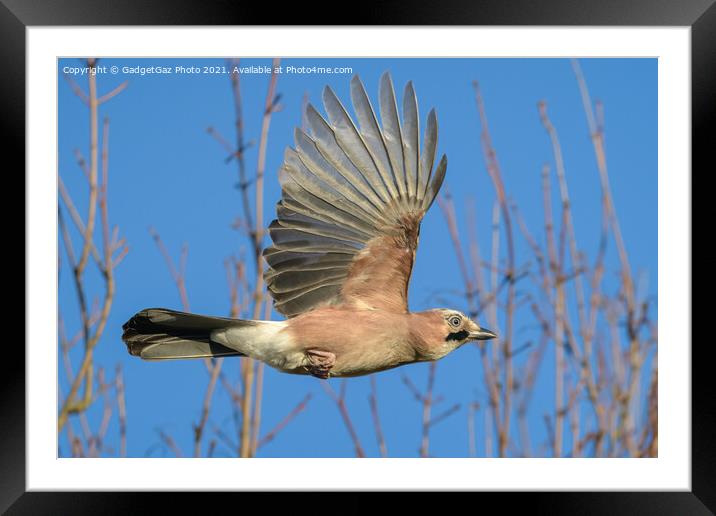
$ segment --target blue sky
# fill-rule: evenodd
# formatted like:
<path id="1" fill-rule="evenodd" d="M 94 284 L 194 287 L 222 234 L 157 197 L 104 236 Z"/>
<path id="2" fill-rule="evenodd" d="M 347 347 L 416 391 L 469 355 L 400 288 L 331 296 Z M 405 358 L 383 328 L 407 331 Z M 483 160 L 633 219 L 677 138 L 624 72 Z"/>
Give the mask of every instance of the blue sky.
<path id="1" fill-rule="evenodd" d="M 128 355 L 120 337 L 122 323 L 141 308 L 157 306 L 180 309 L 182 304 L 165 264 L 147 229 L 154 226 L 175 259 L 184 243 L 189 247 L 186 278 L 192 312 L 226 316 L 230 302 L 223 261 L 231 255 L 250 255 L 247 238 L 230 227 L 241 211 L 235 163 L 225 163 L 226 153 L 205 131 L 211 125 L 231 141 L 234 137 L 234 108 L 228 76 L 220 74 L 130 75 L 121 71 L 123 66 L 225 66 L 224 59 L 106 59 L 101 64 L 119 67 L 120 73 L 97 76 L 100 95 L 129 79 L 128 89 L 101 107 L 101 115 L 110 117 L 110 217 L 132 248 L 116 272 L 117 292 L 106 332 L 96 354 L 96 362 L 111 370 L 121 362 L 127 390 L 128 452 L 129 456 L 163 456 L 158 430 L 171 434 L 185 454 L 191 454 L 192 423 L 198 420 L 208 378 L 202 361 L 145 362 Z M 437 109 L 439 125 L 438 153 L 449 155 L 446 185 L 457 201 L 459 226 L 466 232 L 467 202 L 475 202 L 478 237 L 484 253 L 489 249 L 491 212 L 495 196 L 482 155 L 472 81 L 478 79 L 508 194 L 518 205 L 532 232 L 542 236 L 541 170 L 544 163 L 553 164 L 552 147 L 538 116 L 537 101 L 544 100 L 561 139 L 579 246 L 591 257 L 597 247 L 600 223 L 599 177 L 578 87 L 568 59 L 286 59 L 282 65 L 352 67 L 352 74 L 280 74 L 277 87 L 282 109 L 272 117 L 267 154 L 264 221 L 272 221 L 280 192 L 276 175 L 286 146 L 292 144 L 294 126 L 300 125 L 303 95 L 320 108 L 321 89 L 328 84 L 348 106 L 350 77 L 357 72 L 376 106 L 379 75 L 390 70 L 399 96 L 408 79 L 415 83 L 422 124 L 431 106 Z M 593 98 L 603 101 L 610 180 L 632 267 L 655 298 L 657 291 L 657 63 L 656 59 L 591 59 L 580 61 Z M 337 410 L 316 379 L 285 375 L 266 369 L 262 434 L 272 428 L 309 392 L 314 395 L 307 408 L 275 440 L 260 450 L 259 456 L 352 456 L 352 445 Z M 447 305 L 465 310 L 461 278 L 442 214 L 435 204 L 424 220 L 410 292 L 411 310 Z M 437 456 L 467 456 L 467 405 L 477 399 L 484 407 L 485 393 L 477 349 L 467 346 L 438 362 L 435 392 L 445 398 L 437 412 L 459 402 L 461 410 L 432 429 L 431 452 Z M 428 366 L 420 363 L 377 375 L 380 409 L 389 452 L 393 456 L 416 456 L 420 443 L 421 408 L 401 381 L 404 374 L 421 388 L 426 384 Z M 61 76 L 65 66 L 82 66 L 76 58 L 58 61 L 58 170 L 81 212 L 86 213 L 86 181 L 74 158 L 75 147 L 88 154 L 88 111 Z M 378 454 L 368 402 L 369 377 L 348 380 L 348 404 L 364 448 L 371 457 Z M 265 74 L 243 74 L 241 79 L 246 140 L 258 140 L 268 78 Z M 529 419 L 534 443 L 544 440 L 543 414 L 552 410 L 552 362 L 548 356 L 541 370 Z M 75 294 L 66 265 L 60 271 L 59 308 L 71 334 L 79 327 Z M 220 389 L 215 396 L 211 424 L 233 431 L 227 395 Z M 522 314 L 517 319 L 515 348 L 537 336 L 533 319 Z M 615 290 L 618 261 L 610 245 L 605 288 Z M 527 264 L 532 255 L 518 236 L 518 264 Z M 257 149 L 254 145 L 245 155 L 250 176 L 255 172 Z M 226 360 L 224 370 L 235 379 L 240 360 Z M 88 274 L 89 289 L 101 294 L 99 277 Z M 241 66 L 270 64 L 268 59 L 246 59 Z M 115 424 L 107 437 L 109 445 L 118 446 Z M 475 422 L 481 437 L 484 424 L 480 415 Z M 478 454 L 484 453 L 483 438 L 478 438 Z M 75 80 L 86 89 L 86 78 L 75 76 Z M 60 371 L 60 388 L 66 390 L 64 374 Z"/>

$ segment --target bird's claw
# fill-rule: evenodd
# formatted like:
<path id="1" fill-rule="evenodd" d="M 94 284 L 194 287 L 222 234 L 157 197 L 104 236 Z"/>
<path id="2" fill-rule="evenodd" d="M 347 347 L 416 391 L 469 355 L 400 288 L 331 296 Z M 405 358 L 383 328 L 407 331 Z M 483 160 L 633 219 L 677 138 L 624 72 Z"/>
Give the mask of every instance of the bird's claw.
<path id="1" fill-rule="evenodd" d="M 328 379 L 330 375 L 330 370 L 335 364 L 336 358 L 333 353 L 316 349 L 306 350 L 306 356 L 309 363 L 305 367 L 306 371 L 313 376 L 323 379 Z"/>

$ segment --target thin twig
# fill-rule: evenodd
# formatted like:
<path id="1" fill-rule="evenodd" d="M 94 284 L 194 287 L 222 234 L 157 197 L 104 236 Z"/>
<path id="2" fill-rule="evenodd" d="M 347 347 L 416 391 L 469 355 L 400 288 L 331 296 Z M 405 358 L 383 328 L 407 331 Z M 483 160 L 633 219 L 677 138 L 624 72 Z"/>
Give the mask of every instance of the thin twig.
<path id="1" fill-rule="evenodd" d="M 549 269 L 551 273 L 549 288 L 554 292 L 549 296 L 553 299 L 554 319 L 554 328 L 551 332 L 555 345 L 555 395 L 554 402 L 555 422 L 553 430 L 553 438 L 552 449 L 555 457 L 562 457 L 562 445 L 564 418 L 563 405 L 565 364 L 564 359 L 564 324 L 565 304 L 564 283 L 562 279 L 562 263 L 559 259 L 554 235 L 555 228 L 552 210 L 551 187 L 549 171 L 549 167 L 544 167 L 542 175 L 544 222 L 549 260 Z"/>
<path id="2" fill-rule="evenodd" d="M 173 453 L 174 453 L 175 457 L 183 457 L 181 450 L 177 445 L 175 441 L 171 436 L 162 431 L 159 431 L 160 437 L 164 443 L 168 446 Z"/>
<path id="3" fill-rule="evenodd" d="M 422 427 L 422 436 L 420 450 L 420 457 L 429 457 L 429 434 L 431 418 L 431 411 L 433 403 L 433 394 L 437 362 L 430 362 L 428 369 L 428 377 L 426 393 L 422 397 L 423 408 Z"/>
<path id="4" fill-rule="evenodd" d="M 459 267 L 465 287 L 465 297 L 468 303 L 469 311 L 471 317 L 476 317 L 477 313 L 477 307 L 475 303 L 473 282 L 468 271 L 468 267 L 463 254 L 461 243 L 457 226 L 457 218 L 455 214 L 455 208 L 453 199 L 445 187 L 445 194 L 437 197 L 438 204 L 444 215 L 457 259 Z"/>
<path id="5" fill-rule="evenodd" d="M 370 380 L 371 382 L 371 392 L 369 396 L 369 403 L 375 431 L 381 457 L 388 457 L 387 447 L 382 429 L 378 408 L 378 403 L 377 384 L 375 375 L 372 375 Z"/>
<path id="6" fill-rule="evenodd" d="M 148 230 L 163 257 L 180 296 L 181 303 L 184 311 L 190 311 L 190 306 L 185 281 L 185 272 L 184 268 L 188 251 L 188 247 L 185 243 L 182 247 L 180 258 L 180 265 L 179 269 L 176 268 L 172 259 L 158 232 L 154 228 L 150 226 Z"/>
<path id="7" fill-rule="evenodd" d="M 234 97 L 236 140 L 236 148 L 234 151 L 237 161 L 239 181 L 239 187 L 242 198 L 242 205 L 246 224 L 251 232 L 251 239 L 255 242 L 254 226 L 248 194 L 248 183 L 246 177 L 246 171 L 244 157 L 245 144 L 243 131 L 244 126 L 241 91 L 240 87 L 239 60 L 232 62 L 233 68 L 230 76 L 232 91 Z"/>
<path id="8" fill-rule="evenodd" d="M 261 314 L 264 287 L 263 283 L 261 250 L 263 241 L 263 181 L 270 123 L 272 114 L 275 110 L 276 84 L 278 76 L 275 72 L 279 59 L 274 59 L 266 100 L 260 135 L 256 176 L 255 221 L 255 228 L 253 241 L 254 259 L 256 270 L 253 319 L 258 319 Z M 252 359 L 243 359 L 245 365 L 244 374 L 243 418 L 241 432 L 240 457 L 250 457 L 252 447 L 250 406 L 253 395 L 254 381 L 254 368 Z"/>
<path id="9" fill-rule="evenodd" d="M 222 357 L 217 359 L 215 359 L 210 371 L 210 377 L 205 394 L 202 406 L 202 410 L 200 420 L 194 427 L 194 457 L 201 457 L 201 442 L 205 426 L 208 420 L 215 388 L 223 361 Z"/>
<path id="10" fill-rule="evenodd" d="M 251 436 L 252 434 L 251 452 L 251 456 L 255 456 L 258 447 L 258 443 L 260 428 L 263 397 L 264 371 L 266 365 L 262 362 L 257 362 L 256 379 L 256 391 L 253 414 Z M 269 297 L 265 300 L 264 317 L 263 315 L 264 320 L 271 320 L 271 315 L 272 303 Z"/>
<path id="11" fill-rule="evenodd" d="M 481 136 L 482 145 L 487 164 L 488 173 L 492 180 L 497 196 L 502 214 L 505 231 L 507 251 L 507 273 L 508 285 L 505 315 L 505 325 L 504 336 L 500 337 L 504 367 L 503 400 L 504 407 L 499 435 L 498 448 L 501 457 L 505 455 L 509 437 L 513 386 L 512 343 L 513 326 L 515 307 L 515 252 L 511 219 L 508 200 L 496 152 L 491 137 L 488 125 L 482 95 L 478 84 L 475 80 L 473 84 L 475 91 L 476 99 L 482 131 Z"/>
<path id="12" fill-rule="evenodd" d="M 125 81 L 119 85 L 111 91 L 98 99 L 98 104 L 102 104 L 106 102 L 124 90 L 128 85 L 128 81 Z"/>
<path id="13" fill-rule="evenodd" d="M 120 443 L 120 457 L 126 457 L 126 430 L 127 426 L 126 405 L 124 386 L 123 375 L 121 365 L 118 365 L 116 371 L 115 386 L 117 399 L 119 423 Z"/>
<path id="14" fill-rule="evenodd" d="M 473 402 L 468 405 L 467 417 L 468 435 L 468 457 L 477 457 L 476 441 L 475 420 L 475 416 L 479 410 L 480 407 L 478 402 Z"/>
<path id="15" fill-rule="evenodd" d="M 98 105 L 96 89 L 96 76 L 93 72 L 95 63 L 95 59 L 88 59 L 87 63 L 90 69 L 88 76 L 89 92 L 90 124 L 90 151 L 89 186 L 90 190 L 89 197 L 87 222 L 84 235 L 84 243 L 76 269 L 76 275 L 81 278 L 85 268 L 90 251 L 93 238 L 97 205 L 98 143 Z"/>
<path id="16" fill-rule="evenodd" d="M 98 156 L 98 140 L 96 78 L 91 72 L 88 77 L 89 85 L 90 128 L 90 165 L 88 179 L 90 184 L 88 220 L 84 229 L 82 251 L 79 259 L 76 263 L 68 231 L 60 214 L 60 226 L 73 275 L 82 321 L 82 334 L 84 341 L 84 354 L 76 375 L 72 381 L 70 389 L 62 404 L 58 417 L 58 431 L 62 429 L 69 415 L 84 412 L 92 402 L 93 352 L 103 333 L 109 317 L 115 290 L 113 249 L 109 241 L 109 222 L 107 196 L 109 150 L 109 121 L 105 119 L 103 127 L 103 146 L 100 164 Z M 91 317 L 88 312 L 84 282 L 85 265 L 94 246 L 94 228 L 98 203 L 101 217 L 104 257 L 97 263 L 105 283 L 105 290 L 101 308 L 93 333 L 89 332 L 92 326 Z M 75 399 L 82 383 L 85 387 L 82 399 Z M 88 59 L 88 66 L 95 67 L 96 59 Z M 98 169 L 101 165 L 102 172 L 101 184 L 98 177 Z M 66 200 L 71 198 L 67 195 Z"/>
<path id="17" fill-rule="evenodd" d="M 293 410 L 270 431 L 260 439 L 257 445 L 257 449 L 267 444 L 273 440 L 279 432 L 285 428 L 293 419 L 305 409 L 312 396 L 309 392 L 298 405 L 295 406 Z"/>
<path id="18" fill-rule="evenodd" d="M 87 95 L 70 75 L 65 73 L 64 77 L 70 86 L 73 92 L 84 104 L 89 105 L 89 99 Z"/>
<path id="19" fill-rule="evenodd" d="M 344 379 L 341 388 L 340 396 L 336 393 L 327 381 L 322 381 L 321 384 L 323 388 L 333 400 L 338 408 L 344 423 L 348 431 L 354 446 L 356 457 L 362 458 L 366 456 L 355 429 L 345 402 L 346 384 Z"/>

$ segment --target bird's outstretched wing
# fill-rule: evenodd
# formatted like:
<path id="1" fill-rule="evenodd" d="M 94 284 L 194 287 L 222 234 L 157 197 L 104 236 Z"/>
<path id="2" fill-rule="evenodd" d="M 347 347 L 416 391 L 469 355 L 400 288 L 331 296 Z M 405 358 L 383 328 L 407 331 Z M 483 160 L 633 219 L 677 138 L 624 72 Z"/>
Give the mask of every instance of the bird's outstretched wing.
<path id="1" fill-rule="evenodd" d="M 407 311 L 407 289 L 417 246 L 420 222 L 438 193 L 446 172 L 447 160 L 444 154 L 433 173 L 437 141 L 437 119 L 434 109 L 428 115 L 421 155 L 418 107 L 412 83 L 406 85 L 403 101 L 403 116 L 401 125 L 391 77 L 386 73 L 381 78 L 379 91 L 381 128 L 360 79 L 356 75 L 351 82 L 351 96 L 359 125 L 358 129 L 332 90 L 326 86 L 323 93 L 323 100 L 328 117 L 327 121 L 309 104 L 306 114 L 311 136 L 297 127 L 295 134 L 295 148 L 287 148 L 279 176 L 283 197 L 277 205 L 278 218 L 268 227 L 274 244 L 264 250 L 264 256 L 269 266 L 264 277 L 277 311 L 291 317 L 322 306 L 343 305 L 400 312 Z"/>

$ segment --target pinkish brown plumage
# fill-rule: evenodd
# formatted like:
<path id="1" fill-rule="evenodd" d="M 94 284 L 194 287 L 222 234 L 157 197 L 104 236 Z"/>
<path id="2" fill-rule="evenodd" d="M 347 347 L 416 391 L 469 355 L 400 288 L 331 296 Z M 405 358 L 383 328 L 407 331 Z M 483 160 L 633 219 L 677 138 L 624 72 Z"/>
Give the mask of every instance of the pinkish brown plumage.
<path id="1" fill-rule="evenodd" d="M 249 321 L 192 315 L 164 309 L 149 309 L 139 312 L 125 324 L 123 337 L 131 354 L 147 359 L 189 358 L 238 355 L 254 357 L 281 371 L 326 378 L 369 374 L 409 363 L 439 359 L 469 341 L 494 338 L 495 334 L 482 328 L 459 311 L 440 308 L 411 314 L 408 305 L 408 286 L 417 250 L 420 222 L 437 195 L 445 175 L 447 161 L 444 155 L 433 172 L 437 138 L 437 120 L 434 110 L 429 113 L 424 136 L 424 149 L 420 152 L 417 100 L 411 82 L 406 86 L 400 122 L 391 79 L 387 73 L 381 79 L 379 98 L 382 128 L 379 124 L 360 80 L 355 76 L 351 82 L 351 95 L 360 127 L 356 127 L 334 93 L 327 87 L 323 95 L 328 121 L 309 104 L 306 115 L 312 136 L 297 128 L 295 148 L 288 148 L 279 175 L 283 195 L 277 207 L 278 218 L 268 227 L 273 244 L 263 252 L 268 268 L 263 275 L 277 311 L 289 318 L 285 321 Z"/>
<path id="2" fill-rule="evenodd" d="M 403 217 L 403 223 L 392 228 L 390 233 L 370 240 L 365 247 L 356 257 L 348 272 L 348 276 L 342 287 L 341 296 L 344 300 L 345 305 L 357 309 L 364 307 L 397 313 L 408 312 L 408 286 L 416 251 L 420 216 L 414 214 Z"/>
<path id="3" fill-rule="evenodd" d="M 304 353 L 317 350 L 331 353 L 336 357 L 330 371 L 330 376 L 357 376 L 390 369 L 405 364 L 439 359 L 471 339 L 467 337 L 452 339 L 446 337 L 462 330 L 479 332 L 480 328 L 459 312 L 443 309 L 414 313 L 395 313 L 379 310 L 358 310 L 339 307 L 327 307 L 306 313 L 289 320 L 285 331 Z M 309 365 L 303 363 L 294 371 L 286 371 L 300 374 L 311 373 Z M 458 327 L 451 328 L 446 317 L 457 317 L 461 319 Z"/>

